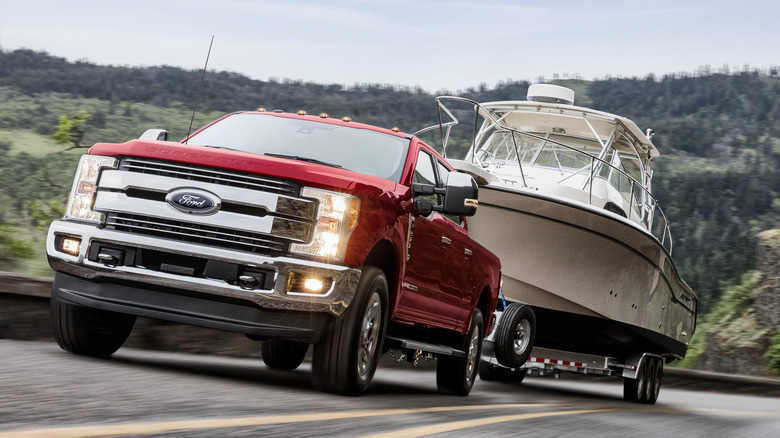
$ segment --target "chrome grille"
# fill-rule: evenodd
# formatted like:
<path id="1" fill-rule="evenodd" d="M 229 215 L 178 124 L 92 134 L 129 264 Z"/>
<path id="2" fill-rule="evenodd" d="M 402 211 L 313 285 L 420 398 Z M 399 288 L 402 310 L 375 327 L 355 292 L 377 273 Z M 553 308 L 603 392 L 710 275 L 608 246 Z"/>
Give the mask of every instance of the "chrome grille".
<path id="1" fill-rule="evenodd" d="M 273 236 L 214 226 L 133 214 L 121 213 L 107 213 L 106 228 L 121 231 L 217 247 L 244 251 L 261 254 L 269 254 L 286 252 L 290 242 Z"/>
<path id="2" fill-rule="evenodd" d="M 119 170 L 157 175 L 192 181 L 204 182 L 267 192 L 296 197 L 300 195 L 300 185 L 294 182 L 267 176 L 182 163 L 133 157 L 126 157 L 121 160 Z"/>

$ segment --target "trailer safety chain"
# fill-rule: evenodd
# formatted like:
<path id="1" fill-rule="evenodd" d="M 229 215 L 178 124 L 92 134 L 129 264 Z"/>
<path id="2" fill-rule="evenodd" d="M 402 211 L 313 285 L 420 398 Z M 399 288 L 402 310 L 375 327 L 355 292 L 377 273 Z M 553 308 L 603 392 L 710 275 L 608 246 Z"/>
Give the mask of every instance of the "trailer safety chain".
<path id="1" fill-rule="evenodd" d="M 404 359 L 405 355 L 405 353 L 401 353 L 401 355 L 397 358 L 395 357 L 393 349 L 390 349 L 390 352 L 391 358 L 395 363 L 399 363 Z"/>
<path id="2" fill-rule="evenodd" d="M 410 361 L 413 367 L 417 367 L 422 356 L 422 350 L 415 350 L 413 361 Z M 403 361 L 406 356 L 406 353 L 401 353 L 399 357 L 396 358 L 393 349 L 390 349 L 391 358 L 395 363 L 399 363 Z"/>

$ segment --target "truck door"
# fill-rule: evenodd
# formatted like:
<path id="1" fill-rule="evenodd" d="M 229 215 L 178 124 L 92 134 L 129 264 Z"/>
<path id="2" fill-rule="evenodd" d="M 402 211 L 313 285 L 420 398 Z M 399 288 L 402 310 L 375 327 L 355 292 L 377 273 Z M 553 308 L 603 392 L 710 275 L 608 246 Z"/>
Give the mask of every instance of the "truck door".
<path id="1" fill-rule="evenodd" d="M 462 216 L 443 215 L 444 234 L 449 238 L 444 267 L 441 276 L 442 291 L 445 295 L 447 300 L 452 302 L 454 306 L 458 307 L 458 328 L 465 332 L 468 328 L 465 324 L 470 321 L 472 307 L 471 300 L 476 288 L 474 284 L 475 278 L 470 274 L 474 272 L 474 267 L 471 266 L 472 260 L 472 248 L 473 242 L 464 228 L 464 220 Z M 446 184 L 450 171 L 441 161 L 437 161 L 438 173 L 442 185 Z"/>
<path id="2" fill-rule="evenodd" d="M 460 316 L 459 303 L 452 294 L 444 293 L 443 282 L 446 278 L 449 285 L 452 267 L 447 265 L 447 260 L 453 258 L 449 253 L 452 249 L 453 236 L 451 220 L 436 212 L 426 217 L 413 213 L 410 218 L 408 258 L 401 292 L 398 303 L 398 318 L 407 322 L 424 324 L 451 329 L 456 327 Z M 429 184 L 441 184 L 436 172 L 434 156 L 420 149 L 414 173 L 414 181 Z M 433 197 L 432 202 L 440 204 L 441 200 Z"/>

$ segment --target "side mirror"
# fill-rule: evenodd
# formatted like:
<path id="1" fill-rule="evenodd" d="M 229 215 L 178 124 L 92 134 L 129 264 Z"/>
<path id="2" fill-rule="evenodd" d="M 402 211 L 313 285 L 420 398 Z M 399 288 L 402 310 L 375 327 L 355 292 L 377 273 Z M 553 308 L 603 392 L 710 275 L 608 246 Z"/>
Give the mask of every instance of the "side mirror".
<path id="1" fill-rule="evenodd" d="M 412 191 L 414 198 L 414 205 L 417 213 L 423 216 L 428 216 L 433 210 L 445 214 L 459 216 L 474 216 L 478 203 L 478 186 L 470 175 L 464 173 L 450 172 L 445 188 L 438 188 L 428 184 L 412 183 Z M 437 195 L 442 195 L 444 199 L 444 205 L 433 204 Z"/>
<path id="2" fill-rule="evenodd" d="M 147 129 L 138 139 L 145 140 L 152 140 L 167 141 L 168 137 L 168 131 L 163 129 Z"/>
<path id="3" fill-rule="evenodd" d="M 441 192 L 442 189 L 436 189 L 433 185 L 420 183 L 412 183 L 412 192 L 414 199 L 414 206 L 417 213 L 422 216 L 427 216 L 431 214 L 431 212 L 435 210 L 434 205 L 431 201 L 432 199 L 436 199 L 436 194 Z"/>
<path id="4" fill-rule="evenodd" d="M 478 204 L 478 186 L 472 177 L 466 173 L 450 172 L 445 189 L 443 212 L 447 214 L 459 216 L 473 216 L 476 212 Z"/>

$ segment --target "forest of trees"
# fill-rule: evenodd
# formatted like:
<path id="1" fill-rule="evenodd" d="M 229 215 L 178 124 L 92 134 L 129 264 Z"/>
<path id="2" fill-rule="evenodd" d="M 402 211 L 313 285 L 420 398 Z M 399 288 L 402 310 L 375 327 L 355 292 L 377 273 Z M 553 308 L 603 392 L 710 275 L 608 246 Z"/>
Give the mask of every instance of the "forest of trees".
<path id="1" fill-rule="evenodd" d="M 755 266 L 755 235 L 761 230 L 780 227 L 780 79 L 770 72 L 742 71 L 734 73 L 680 74 L 657 77 L 554 81 L 576 90 L 576 103 L 625 116 L 635 121 L 642 129 L 653 128 L 656 134 L 654 141 L 662 155 L 655 163 L 654 192 L 669 219 L 674 239 L 673 256 L 683 277 L 698 294 L 703 312 L 713 305 L 724 289 L 739 282 L 741 276 Z M 80 110 L 90 113 L 82 143 L 120 142 L 135 138 L 147 128 L 167 128 L 176 139 L 186 136 L 202 72 L 170 67 L 97 66 L 88 62 L 71 62 L 39 52 L 20 50 L 0 53 L 0 214 L 0 270 L 18 270 L 45 275 L 45 262 L 30 263 L 26 257 L 42 259 L 45 222 L 61 212 L 81 150 L 71 150 L 55 145 L 53 137 L 61 116 L 74 117 Z M 236 73 L 211 71 L 205 76 L 195 128 L 227 112 L 261 107 L 291 111 L 325 112 L 335 116 L 349 115 L 354 120 L 413 132 L 436 122 L 434 96 L 419 89 L 373 84 L 327 85 L 290 80 L 258 81 Z M 529 82 L 519 80 L 449 93 L 480 101 L 524 99 Z"/>

